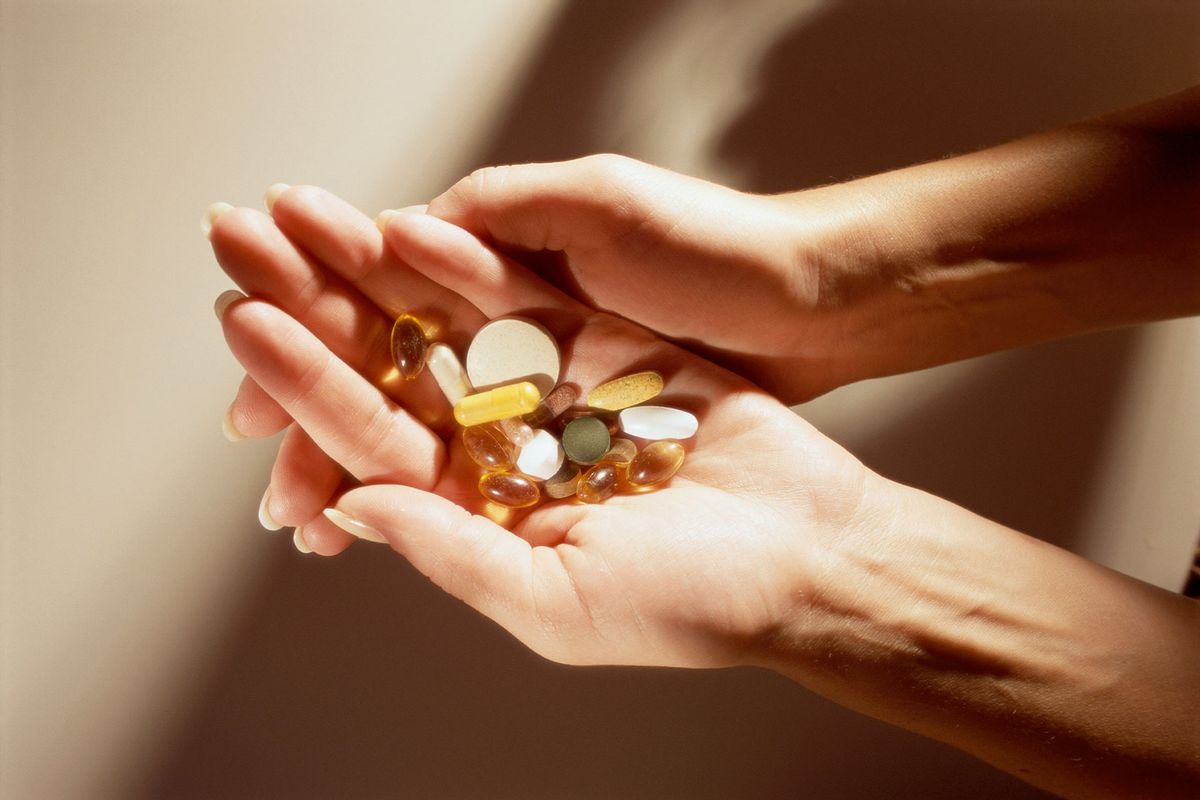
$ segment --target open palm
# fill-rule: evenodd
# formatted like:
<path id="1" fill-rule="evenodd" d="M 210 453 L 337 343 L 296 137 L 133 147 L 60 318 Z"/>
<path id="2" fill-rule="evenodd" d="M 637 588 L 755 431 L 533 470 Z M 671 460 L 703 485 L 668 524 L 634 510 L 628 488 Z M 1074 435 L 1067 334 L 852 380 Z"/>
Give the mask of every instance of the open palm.
<path id="1" fill-rule="evenodd" d="M 229 306 L 222 315 L 228 343 L 257 385 L 296 421 L 288 435 L 310 443 L 282 449 L 271 489 L 291 502 L 307 533 L 333 551 L 344 545 L 315 512 L 337 494 L 336 508 L 357 522 L 359 535 L 376 533 L 443 588 L 490 616 L 540 653 L 565 662 L 709 666 L 742 663 L 795 599 L 819 579 L 823 553 L 855 516 L 868 471 L 752 384 L 633 325 L 579 303 L 453 225 L 422 213 L 389 214 L 385 249 L 376 229 L 345 205 L 318 190 L 298 187 L 275 202 L 275 222 L 245 209 L 219 218 L 212 239 L 224 266 L 254 297 Z M 466 457 L 428 374 L 398 387 L 379 363 L 385 321 L 401 310 L 430 321 L 434 336 L 459 350 L 484 320 L 514 313 L 536 318 L 556 336 L 564 353 L 564 379 L 585 388 L 638 369 L 656 368 L 667 380 L 662 402 L 696 412 L 701 424 L 683 468 L 668 484 L 648 493 L 616 496 L 597 506 L 557 500 L 500 519 L 475 490 L 479 470 Z M 285 252 L 300 256 L 294 267 L 312 272 L 300 281 L 278 262 Z M 275 275 L 256 291 L 248 275 Z M 251 254 L 231 269 L 232 251 Z M 362 486 L 349 488 L 337 464 Z M 302 287 L 291 294 L 278 288 L 285 283 Z M 307 293 L 303 301 L 280 299 Z"/>

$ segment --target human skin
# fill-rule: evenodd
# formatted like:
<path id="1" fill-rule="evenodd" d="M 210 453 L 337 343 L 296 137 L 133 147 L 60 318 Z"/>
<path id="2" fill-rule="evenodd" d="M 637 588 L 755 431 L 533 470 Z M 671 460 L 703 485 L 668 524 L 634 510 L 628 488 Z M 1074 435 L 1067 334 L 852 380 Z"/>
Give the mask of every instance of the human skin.
<path id="1" fill-rule="evenodd" d="M 212 233 L 217 256 L 240 285 L 290 311 L 359 372 L 381 384 L 386 398 L 427 417 L 428 387 L 389 384 L 383 342 L 389 315 L 408 308 L 448 309 L 445 337 L 458 345 L 484 317 L 480 309 L 422 277 L 432 274 L 472 300 L 487 269 L 463 270 L 463 264 L 509 263 L 438 221 L 447 218 L 528 261 L 590 304 L 637 320 L 754 378 L 791 402 L 852 380 L 929 365 L 1040 339 L 1195 312 L 1200 296 L 1197 280 L 1195 98 L 1194 92 L 1145 108 L 969 156 L 833 187 L 771 198 L 747 195 L 615 157 L 480 171 L 425 208 L 386 217 L 387 249 L 368 219 L 317 188 L 295 187 L 274 198 L 274 221 L 247 209 L 221 215 Z M 776 669 L 844 704 L 961 747 L 1039 785 L 1070 795 L 1181 795 L 1197 780 L 1196 611 L 1193 605 L 873 475 L 814 432 L 775 426 L 773 406 L 769 443 L 796 442 L 795 458 L 814 440 L 838 453 L 826 477 L 865 475 L 855 512 L 821 513 L 821 486 L 844 503 L 846 486 L 801 469 L 795 475 L 811 495 L 806 505 L 752 498 L 795 522 L 790 537 L 781 530 L 773 557 L 800 563 L 763 585 L 747 578 L 716 595 L 726 611 L 740 609 L 736 590 L 771 598 L 740 627 L 664 614 L 663 635 L 684 640 L 690 630 L 709 642 L 698 649 L 734 660 L 688 663 L 617 649 L 597 657 L 535 644 L 520 622 L 490 614 L 541 653 L 572 663 L 760 664 Z M 418 447 L 403 464 L 361 465 L 368 442 L 340 452 L 328 440 L 351 441 L 342 418 L 308 422 L 300 415 L 286 436 L 267 500 L 277 521 L 303 526 L 302 541 L 320 553 L 338 553 L 351 538 L 316 512 L 349 486 L 338 460 L 359 480 L 430 487 L 470 508 L 476 498 L 451 479 L 411 473 L 423 453 Z M 287 380 L 271 382 L 268 359 L 257 364 L 231 412 L 242 433 L 273 433 L 292 419 Z M 343 494 L 337 503 L 407 555 L 429 546 L 410 519 L 412 500 L 357 502 L 372 487 Z M 281 336 L 295 344 L 303 336 L 278 320 L 263 322 L 238 357 L 262 357 Z M 727 494 L 738 492 L 693 470 L 692 456 L 678 479 Z M 709 580 L 714 565 L 688 561 L 688 573 L 653 580 Z M 421 509 L 434 531 L 454 526 L 454 511 Z M 406 434 L 446 435 L 445 420 L 426 418 L 432 429 L 404 426 Z M 735 513 L 736 542 L 719 541 L 741 549 L 750 517 Z M 705 533 L 682 516 L 652 527 Z M 581 305 L 574 312 L 607 327 L 616 321 Z M 543 309 L 541 283 L 538 287 L 516 305 Z M 504 282 L 525 286 L 528 273 L 503 269 Z M 748 324 L 713 326 L 717 312 Z M 550 262 L 524 251 L 556 250 Z M 468 591 L 445 587 L 474 605 Z"/>

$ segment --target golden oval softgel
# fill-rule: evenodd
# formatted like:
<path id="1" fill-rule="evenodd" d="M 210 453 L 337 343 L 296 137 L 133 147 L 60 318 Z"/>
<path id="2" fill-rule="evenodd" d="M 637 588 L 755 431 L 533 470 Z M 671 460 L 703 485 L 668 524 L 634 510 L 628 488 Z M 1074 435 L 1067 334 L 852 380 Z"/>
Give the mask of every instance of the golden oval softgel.
<path id="1" fill-rule="evenodd" d="M 540 499 L 540 492 L 536 484 L 528 478 L 520 474 L 503 472 L 490 472 L 483 475 L 478 482 L 478 489 L 484 497 L 502 505 L 513 508 L 521 508 L 533 505 Z"/>
<path id="2" fill-rule="evenodd" d="M 685 449 L 679 442 L 671 440 L 660 440 L 650 444 L 635 456 L 629 464 L 627 479 L 630 484 L 637 486 L 647 486 L 663 482 L 673 476 L 683 464 L 685 456 Z"/>
<path id="3" fill-rule="evenodd" d="M 425 366 L 427 341 L 423 327 L 413 315 L 405 314 L 397 318 L 393 326 L 390 339 L 391 356 L 399 374 L 404 380 L 414 380 Z"/>

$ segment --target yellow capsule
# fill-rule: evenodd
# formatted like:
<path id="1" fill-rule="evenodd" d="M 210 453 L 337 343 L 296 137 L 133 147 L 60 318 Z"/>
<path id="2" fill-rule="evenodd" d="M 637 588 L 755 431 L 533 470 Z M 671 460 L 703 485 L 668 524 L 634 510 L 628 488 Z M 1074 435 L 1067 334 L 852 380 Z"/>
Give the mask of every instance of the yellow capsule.
<path id="1" fill-rule="evenodd" d="M 483 475 L 478 482 L 478 489 L 485 498 L 511 508 L 520 508 L 530 506 L 538 502 L 541 495 L 536 484 L 525 476 L 515 473 L 491 472 Z"/>
<path id="2" fill-rule="evenodd" d="M 576 493 L 580 500 L 586 503 L 599 503 L 609 498 L 615 493 L 619 477 L 618 471 L 615 465 L 608 463 L 600 463 L 593 467 L 581 477 L 577 486 Z"/>
<path id="3" fill-rule="evenodd" d="M 520 382 L 465 397 L 455 404 L 453 410 L 455 418 L 461 426 L 470 426 L 520 416 L 536 408 L 541 398 L 537 389 L 531 382 Z"/>
<path id="4" fill-rule="evenodd" d="M 408 314 L 402 314 L 395 322 L 392 329 L 390 341 L 391 355 L 400 376 L 406 380 L 414 380 L 425 366 L 427 343 L 426 335 L 422 326 L 416 318 Z"/>
<path id="5" fill-rule="evenodd" d="M 635 486 L 645 486 L 660 483 L 672 477 L 682 465 L 685 457 L 684 447 L 678 442 L 673 440 L 659 440 L 650 444 L 634 457 L 630 463 L 627 475 L 628 482 Z"/>
<path id="6" fill-rule="evenodd" d="M 508 470 L 514 465 L 514 455 L 511 443 L 496 427 L 490 424 L 463 427 L 461 436 L 467 454 L 479 466 L 489 470 Z"/>

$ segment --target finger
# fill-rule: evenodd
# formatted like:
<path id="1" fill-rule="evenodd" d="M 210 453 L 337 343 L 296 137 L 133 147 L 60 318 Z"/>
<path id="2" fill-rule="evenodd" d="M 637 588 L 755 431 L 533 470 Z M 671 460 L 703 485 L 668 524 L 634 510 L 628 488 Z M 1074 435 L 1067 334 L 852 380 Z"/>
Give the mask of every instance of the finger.
<path id="1" fill-rule="evenodd" d="M 292 318 L 271 304 L 248 298 L 231 304 L 221 320 L 230 349 L 246 370 L 307 432 L 322 450 L 360 481 L 393 481 L 427 488 L 434 484 L 444 461 L 444 445 L 436 435 L 333 354 L 318 338 Z"/>
<path id="2" fill-rule="evenodd" d="M 268 513 L 273 520 L 287 526 L 300 526 L 320 515 L 322 509 L 329 505 L 345 476 L 341 467 L 320 449 L 303 428 L 298 425 L 291 425 L 282 439 L 272 471 L 269 496 Z"/>
<path id="3" fill-rule="evenodd" d="M 217 260 L 230 277 L 250 295 L 266 300 L 301 322 L 323 340 L 335 354 L 357 368 L 371 380 L 378 380 L 392 371 L 388 343 L 391 320 L 357 291 L 335 275 L 329 274 L 302 252 L 277 228 L 272 219 L 253 209 L 235 208 L 223 214 L 214 222 L 210 237 Z"/>
<path id="4" fill-rule="evenodd" d="M 603 154 L 564 162 L 487 167 L 471 173 L 429 204 L 427 213 L 455 224 L 493 242 L 534 251 L 602 247 L 636 229 L 646 217 L 631 186 L 645 181 L 653 168 L 632 159 Z"/>
<path id="5" fill-rule="evenodd" d="M 273 217 L 280 230 L 290 239 L 352 285 L 393 317 L 406 313 L 414 314 L 428 326 L 431 337 L 458 347 L 464 346 L 473 332 L 486 321 L 478 311 L 449 289 L 413 270 L 384 245 L 383 238 L 374 221 L 340 198 L 316 186 L 294 186 L 277 195 L 271 207 Z M 405 211 L 423 212 L 424 206 L 417 206 Z"/>
<path id="6" fill-rule="evenodd" d="M 226 425 L 237 435 L 229 438 L 262 438 L 272 436 L 284 429 L 292 422 L 291 418 L 250 376 L 244 376 L 239 386 L 235 397 L 226 413 Z"/>
<path id="7" fill-rule="evenodd" d="M 396 254 L 417 270 L 442 284 L 464 298 L 490 318 L 533 311 L 548 325 L 554 317 L 575 317 L 588 312 L 586 308 L 519 264 L 485 246 L 472 233 L 430 215 L 385 212 L 379 217 L 386 241 Z"/>
<path id="8" fill-rule="evenodd" d="M 303 552 L 309 552 L 328 557 L 340 554 L 352 545 L 358 539 L 330 522 L 324 515 L 319 513 L 316 517 L 298 528 L 293 540 L 296 548 Z"/>
<path id="9" fill-rule="evenodd" d="M 366 486 L 351 491 L 339 498 L 332 519 L 352 533 L 362 536 L 382 535 L 392 547 L 441 588 L 521 636 L 529 627 L 533 573 L 532 549 L 529 543 L 484 517 L 471 514 L 455 503 L 433 494 L 402 486 Z"/>

